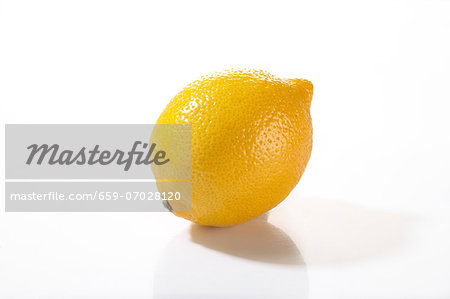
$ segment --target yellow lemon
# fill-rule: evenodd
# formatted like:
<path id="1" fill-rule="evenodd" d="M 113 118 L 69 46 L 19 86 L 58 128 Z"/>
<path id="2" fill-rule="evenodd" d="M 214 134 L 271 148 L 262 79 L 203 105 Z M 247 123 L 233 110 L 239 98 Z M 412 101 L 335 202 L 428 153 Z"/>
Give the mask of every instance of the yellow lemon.
<path id="1" fill-rule="evenodd" d="M 157 124 L 192 124 L 192 212 L 173 212 L 178 216 L 199 224 L 220 227 L 233 225 L 245 222 L 262 214 L 279 204 L 297 184 L 305 169 L 312 150 L 312 127 L 310 113 L 313 86 L 309 81 L 302 79 L 280 79 L 267 72 L 255 70 L 232 70 L 203 77 L 187 86 L 172 99 L 159 117 Z"/>

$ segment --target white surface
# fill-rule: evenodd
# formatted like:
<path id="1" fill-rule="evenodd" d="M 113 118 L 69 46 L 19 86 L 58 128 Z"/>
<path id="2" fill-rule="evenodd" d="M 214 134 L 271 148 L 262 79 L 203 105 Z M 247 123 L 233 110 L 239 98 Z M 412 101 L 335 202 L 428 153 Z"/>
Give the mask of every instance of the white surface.
<path id="1" fill-rule="evenodd" d="M 314 127 L 314 151 L 305 175 L 286 201 L 271 212 L 267 220 L 263 218 L 230 229 L 216 230 L 199 228 L 169 214 L 90 213 L 52 214 L 0 213 L 0 298 L 308 298 L 312 299 L 339 298 L 450 298 L 450 160 L 449 121 L 450 95 L 450 1 L 358 1 L 352 2 L 216 1 L 2 1 L 0 5 L 0 114 L 2 123 L 153 123 L 168 100 L 187 83 L 206 73 L 232 67 L 255 67 L 265 69 L 279 76 L 309 78 L 315 85 L 312 112 Z"/>

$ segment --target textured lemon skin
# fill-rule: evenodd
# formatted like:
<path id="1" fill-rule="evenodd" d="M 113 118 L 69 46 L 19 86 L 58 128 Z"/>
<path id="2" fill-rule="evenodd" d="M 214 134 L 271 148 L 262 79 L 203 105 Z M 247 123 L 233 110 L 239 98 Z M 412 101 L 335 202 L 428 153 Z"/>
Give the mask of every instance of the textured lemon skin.
<path id="1" fill-rule="evenodd" d="M 312 148 L 312 127 L 309 109 L 312 97 L 312 85 L 309 81 L 301 79 L 280 79 L 264 71 L 248 70 L 232 70 L 203 77 L 187 86 L 172 99 L 158 119 L 157 124 L 192 124 L 192 212 L 175 212 L 176 215 L 202 225 L 223 227 L 238 224 L 259 216 L 279 204 L 297 184 L 309 160 Z"/>

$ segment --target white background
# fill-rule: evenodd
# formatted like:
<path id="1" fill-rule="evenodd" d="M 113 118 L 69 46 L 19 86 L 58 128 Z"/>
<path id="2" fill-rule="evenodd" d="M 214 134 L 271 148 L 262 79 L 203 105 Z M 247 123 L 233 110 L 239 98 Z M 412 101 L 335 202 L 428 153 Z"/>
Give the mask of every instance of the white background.
<path id="1" fill-rule="evenodd" d="M 315 86 L 312 108 L 314 144 L 312 157 L 302 180 L 287 199 L 267 216 L 231 229 L 208 229 L 195 226 L 168 213 L 66 213 L 52 214 L 0 213 L 0 298 L 115 298 L 356 298 L 450 298 L 450 140 L 450 1 L 314 1 L 20 1 L 0 1 L 0 115 L 2 123 L 154 123 L 166 103 L 186 84 L 204 74 L 234 67 L 252 67 L 267 70 L 278 76 L 308 78 Z M 2 126 L 0 140 L 4 141 L 4 130 Z M 4 170 L 4 154 L 0 160 Z"/>

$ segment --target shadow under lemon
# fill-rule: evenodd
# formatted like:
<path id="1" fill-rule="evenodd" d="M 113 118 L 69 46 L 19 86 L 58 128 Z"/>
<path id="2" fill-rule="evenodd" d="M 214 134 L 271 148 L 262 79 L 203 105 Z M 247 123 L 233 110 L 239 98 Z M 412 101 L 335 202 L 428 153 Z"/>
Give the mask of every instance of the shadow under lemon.
<path id="1" fill-rule="evenodd" d="M 155 275 L 154 292 L 154 298 L 256 298 L 260 299 L 269 298 L 291 298 L 302 299 L 307 298 L 308 286 L 307 271 L 300 252 L 295 244 L 287 234 L 267 221 L 267 214 L 248 222 L 237 226 L 223 228 L 205 227 L 192 224 L 189 229 L 176 236 L 168 245 L 159 261 Z"/>
<path id="2" fill-rule="evenodd" d="M 180 234 L 169 244 L 160 260 L 155 279 L 155 298 L 308 298 L 308 278 L 304 259 L 309 268 L 324 267 L 382 258 L 401 251 L 409 242 L 410 233 L 418 219 L 415 215 L 372 209 L 342 201 L 311 198 L 299 198 L 292 193 L 284 202 L 270 212 L 270 224 L 267 220 L 267 214 L 243 224 L 226 228 L 216 228 L 191 225 L 190 229 Z"/>
<path id="3" fill-rule="evenodd" d="M 346 264 L 363 260 L 379 259 L 396 252 L 400 252 L 408 244 L 410 233 L 418 219 L 413 215 L 402 213 L 371 209 L 343 201 L 312 198 L 298 198 L 290 197 L 270 213 L 270 221 L 284 230 L 298 244 L 306 263 L 310 267 L 340 264 Z"/>
<path id="4" fill-rule="evenodd" d="M 290 237 L 280 229 L 268 222 L 267 223 L 268 215 L 265 214 L 252 221 L 239 225 L 223 228 L 218 228 L 196 225 L 191 225 L 190 233 L 192 242 L 199 244 L 208 248 L 238 257 L 261 262 L 288 265 L 305 265 L 297 247 Z"/>

